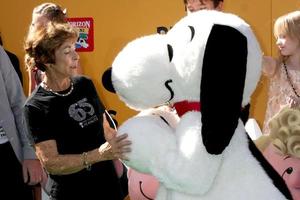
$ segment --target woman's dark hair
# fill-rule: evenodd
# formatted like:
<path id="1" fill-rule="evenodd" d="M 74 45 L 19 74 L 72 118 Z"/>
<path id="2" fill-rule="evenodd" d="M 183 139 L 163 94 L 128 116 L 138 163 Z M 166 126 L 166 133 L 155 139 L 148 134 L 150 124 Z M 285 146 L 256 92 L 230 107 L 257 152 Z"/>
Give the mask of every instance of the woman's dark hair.
<path id="1" fill-rule="evenodd" d="M 24 45 L 25 53 L 25 63 L 28 70 L 33 70 L 36 66 L 40 71 L 45 71 L 45 64 L 55 64 L 55 50 L 59 48 L 66 40 L 71 39 L 77 40 L 79 34 L 77 29 L 68 23 L 57 23 L 49 22 L 46 27 L 40 29 L 36 31 L 30 33 L 27 38 Z"/>

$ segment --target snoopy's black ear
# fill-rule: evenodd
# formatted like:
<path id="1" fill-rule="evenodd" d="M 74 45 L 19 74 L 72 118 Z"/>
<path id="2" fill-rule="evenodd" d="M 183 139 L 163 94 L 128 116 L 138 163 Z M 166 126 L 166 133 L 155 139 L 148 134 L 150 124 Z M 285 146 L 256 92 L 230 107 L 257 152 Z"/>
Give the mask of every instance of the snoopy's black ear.
<path id="1" fill-rule="evenodd" d="M 102 83 L 105 89 L 113 93 L 117 93 L 116 92 L 113 86 L 111 78 L 112 69 L 111 67 L 109 68 L 103 73 L 102 78 Z"/>
<path id="2" fill-rule="evenodd" d="M 247 61 L 247 40 L 245 36 L 235 29 L 231 27 L 222 25 L 214 25 L 209 36 L 207 43 L 203 60 L 200 101 L 201 101 L 202 125 L 202 132 L 203 142 L 208 152 L 212 154 L 221 154 L 223 151 L 229 143 L 236 129 L 241 111 Z"/>

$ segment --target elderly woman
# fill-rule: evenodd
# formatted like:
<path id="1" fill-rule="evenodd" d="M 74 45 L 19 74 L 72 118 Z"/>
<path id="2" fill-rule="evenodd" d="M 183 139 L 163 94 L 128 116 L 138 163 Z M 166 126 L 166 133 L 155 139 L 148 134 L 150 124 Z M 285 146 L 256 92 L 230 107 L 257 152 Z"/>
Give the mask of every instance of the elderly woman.
<path id="1" fill-rule="evenodd" d="M 112 160 L 120 158 L 126 159 L 123 154 L 130 151 L 130 141 L 126 140 L 126 136 L 106 135 L 107 142 L 106 143 L 102 124 L 103 118 L 104 108 L 98 96 L 95 88 L 92 82 L 89 78 L 82 76 L 73 76 L 79 61 L 79 56 L 75 50 L 75 45 L 78 35 L 78 31 L 73 27 L 67 23 L 63 23 L 55 24 L 50 22 L 44 27 L 29 34 L 25 43 L 26 59 L 26 63 L 28 68 L 36 67 L 45 73 L 43 81 L 33 92 L 27 101 L 24 109 L 27 126 L 35 147 L 36 153 L 41 162 L 50 175 L 53 182 L 50 192 L 50 199 L 60 200 L 73 199 L 94 199 L 117 200 L 122 199 L 122 194 L 119 182 Z"/>

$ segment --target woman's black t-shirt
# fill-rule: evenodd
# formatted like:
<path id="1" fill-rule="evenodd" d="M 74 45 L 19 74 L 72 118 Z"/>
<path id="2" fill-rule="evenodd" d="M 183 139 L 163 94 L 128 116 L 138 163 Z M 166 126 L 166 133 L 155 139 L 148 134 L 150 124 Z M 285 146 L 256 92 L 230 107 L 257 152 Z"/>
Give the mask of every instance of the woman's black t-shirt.
<path id="1" fill-rule="evenodd" d="M 33 143 L 37 143 L 48 140 L 55 140 L 59 154 L 80 154 L 97 148 L 105 142 L 102 123 L 102 115 L 104 111 L 104 107 L 100 101 L 95 88 L 91 80 L 83 76 L 73 77 L 73 90 L 68 96 L 59 96 L 45 89 L 39 85 L 26 102 L 24 107 L 25 117 L 28 129 L 29 135 Z M 114 168 L 112 161 L 103 161 L 93 165 L 90 171 L 84 169 L 79 172 L 67 175 L 49 175 L 53 182 L 50 194 L 52 199 L 62 200 L 73 199 L 95 199 L 116 200 L 121 199 L 121 191 L 119 181 Z M 64 94 L 69 91 L 63 91 Z"/>

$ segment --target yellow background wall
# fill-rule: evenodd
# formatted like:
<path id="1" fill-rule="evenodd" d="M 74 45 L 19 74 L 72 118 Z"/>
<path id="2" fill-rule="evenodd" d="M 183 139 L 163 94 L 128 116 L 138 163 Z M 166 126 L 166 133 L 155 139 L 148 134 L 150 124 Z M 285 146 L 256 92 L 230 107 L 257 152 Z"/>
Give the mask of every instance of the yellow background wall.
<path id="1" fill-rule="evenodd" d="M 108 109 L 117 110 L 116 118 L 120 123 L 135 113 L 120 102 L 117 96 L 105 90 L 101 82 L 101 78 L 103 73 L 111 64 L 114 58 L 125 44 L 135 38 L 143 35 L 155 33 L 158 26 L 170 27 L 186 14 L 184 10 L 183 0 L 115 0 L 111 1 L 95 0 L 54 0 L 53 3 L 56 3 L 67 9 L 69 17 L 94 17 L 94 52 L 80 52 L 81 64 L 84 74 L 92 78 L 103 102 Z M 276 55 L 276 47 L 272 32 L 273 23 L 275 18 L 285 13 L 299 8 L 300 4 L 300 0 L 225 0 L 224 11 L 234 13 L 245 19 L 253 28 L 257 36 L 263 50 L 266 55 Z M 37 5 L 44 2 L 39 0 L 11 0 L 7 1 L 1 1 L 0 24 L 0 30 L 4 43 L 5 48 L 13 52 L 20 58 L 24 81 L 24 90 L 27 95 L 28 88 L 28 77 L 23 65 L 23 41 L 27 31 L 31 18 L 32 9 Z M 255 93 L 254 97 L 251 103 L 251 116 L 257 119 L 260 125 L 262 125 L 266 108 L 267 88 L 267 80 L 262 78 Z M 220 104 L 222 101 L 222 97 L 220 97 Z"/>

